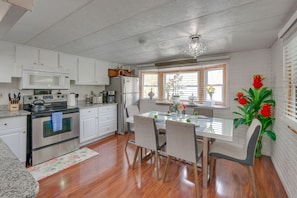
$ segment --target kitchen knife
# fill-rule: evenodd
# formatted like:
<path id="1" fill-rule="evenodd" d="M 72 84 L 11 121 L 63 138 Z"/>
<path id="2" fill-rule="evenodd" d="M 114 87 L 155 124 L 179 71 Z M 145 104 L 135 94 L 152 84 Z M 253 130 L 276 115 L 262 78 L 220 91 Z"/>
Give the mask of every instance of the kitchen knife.
<path id="1" fill-rule="evenodd" d="M 11 94 L 9 92 L 8 95 L 9 101 L 11 101 Z"/>

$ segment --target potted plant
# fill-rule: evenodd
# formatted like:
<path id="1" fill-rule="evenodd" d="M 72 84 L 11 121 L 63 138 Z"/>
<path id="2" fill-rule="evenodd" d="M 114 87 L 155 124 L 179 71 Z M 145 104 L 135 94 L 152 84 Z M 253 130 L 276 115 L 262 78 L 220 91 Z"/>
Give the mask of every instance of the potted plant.
<path id="1" fill-rule="evenodd" d="M 172 100 L 174 104 L 179 102 L 180 100 L 180 90 L 182 87 L 181 83 L 182 79 L 182 75 L 181 77 L 180 74 L 175 74 L 173 78 L 169 80 L 168 84 L 172 90 Z"/>
<path id="2" fill-rule="evenodd" d="M 206 85 L 206 90 L 210 97 L 210 105 L 214 105 L 214 103 L 212 99 L 212 97 L 215 91 L 215 89 L 212 85 L 208 85 L 207 87 Z"/>
<path id="3" fill-rule="evenodd" d="M 243 92 L 238 92 L 237 97 L 233 100 L 238 101 L 239 105 L 238 108 L 240 112 L 232 112 L 240 117 L 234 119 L 234 124 L 235 128 L 241 125 L 246 125 L 250 126 L 253 119 L 256 118 L 262 123 L 262 127 L 257 144 L 255 156 L 260 158 L 262 155 L 261 151 L 262 149 L 262 139 L 264 134 L 267 134 L 272 140 L 276 140 L 276 135 L 271 129 L 272 124 L 275 119 L 272 115 L 272 107 L 275 106 L 275 100 L 271 99 L 272 94 L 272 90 L 268 89 L 267 87 L 263 87 L 263 83 L 264 77 L 258 74 L 254 75 L 253 84 L 253 88 L 249 88 L 248 90 L 244 89 L 243 88 Z"/>

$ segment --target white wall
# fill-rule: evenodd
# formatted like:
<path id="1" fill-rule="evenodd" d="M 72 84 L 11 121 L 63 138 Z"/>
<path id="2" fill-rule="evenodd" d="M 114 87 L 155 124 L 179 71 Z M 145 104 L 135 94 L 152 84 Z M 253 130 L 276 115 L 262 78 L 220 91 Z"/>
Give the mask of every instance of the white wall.
<path id="1" fill-rule="evenodd" d="M 282 48 L 283 44 L 281 40 L 280 40 L 273 44 L 272 49 L 272 73 L 273 85 L 272 83 L 274 97 L 276 101 L 276 105 L 275 112 L 276 121 L 274 125 L 274 130 L 277 136 L 277 140 L 272 145 L 272 155 L 271 155 L 273 163 L 284 186 L 286 190 L 289 197 L 296 197 L 297 193 L 296 183 L 297 169 L 297 134 L 296 134 L 289 130 L 284 122 L 283 109 L 285 90 L 283 86 L 283 65 Z"/>

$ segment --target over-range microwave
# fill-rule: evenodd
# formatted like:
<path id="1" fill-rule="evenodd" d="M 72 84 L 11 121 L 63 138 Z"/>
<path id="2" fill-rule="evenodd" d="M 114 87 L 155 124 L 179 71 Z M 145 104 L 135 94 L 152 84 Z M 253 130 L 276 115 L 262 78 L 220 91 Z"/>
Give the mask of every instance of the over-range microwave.
<path id="1" fill-rule="evenodd" d="M 70 81 L 69 72 L 67 69 L 61 68 L 57 68 L 40 66 L 34 67 L 23 67 L 22 70 L 22 77 L 20 81 L 20 89 L 70 89 Z"/>

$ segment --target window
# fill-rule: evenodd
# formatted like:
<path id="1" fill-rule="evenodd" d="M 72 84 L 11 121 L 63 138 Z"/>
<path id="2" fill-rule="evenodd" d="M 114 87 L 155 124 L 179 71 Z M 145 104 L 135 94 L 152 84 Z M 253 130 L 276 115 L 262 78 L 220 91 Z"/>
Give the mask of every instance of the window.
<path id="1" fill-rule="evenodd" d="M 199 72 L 195 71 L 197 72 L 179 72 L 180 77 L 181 75 L 181 80 L 180 84 L 182 85 L 179 92 L 180 92 L 180 99 L 183 100 L 188 100 L 189 96 L 193 95 L 196 96 L 198 95 L 198 91 L 199 85 L 198 76 Z M 176 73 L 166 73 L 163 75 L 164 83 L 165 84 L 169 83 L 169 79 L 172 79 Z M 171 94 L 169 90 L 169 95 L 173 94 L 172 93 Z M 165 96 L 168 93 L 164 93 Z"/>
<path id="2" fill-rule="evenodd" d="M 215 69 L 210 69 L 205 71 L 205 85 L 204 87 L 212 85 L 215 89 L 215 91 L 212 97 L 213 100 L 219 102 L 223 102 L 223 95 L 224 81 L 223 77 L 224 77 L 222 68 L 217 68 Z M 210 98 L 209 94 L 205 91 L 205 100 L 210 100 Z"/>
<path id="3" fill-rule="evenodd" d="M 168 82 L 177 74 L 181 77 L 179 93 L 180 93 L 180 101 L 189 101 L 189 97 L 193 95 L 198 99 L 194 100 L 199 103 L 202 103 L 207 100 L 210 100 L 210 97 L 206 90 L 206 86 L 211 85 L 215 88 L 215 91 L 212 98 L 218 105 L 226 105 L 226 64 L 221 64 L 219 65 L 213 65 L 194 67 L 185 69 L 181 68 L 162 69 L 151 71 L 141 71 L 141 78 L 140 82 L 142 91 L 141 92 L 141 98 L 149 98 L 148 93 L 152 90 L 155 94 L 154 98 L 163 99 L 167 99 L 172 96 L 173 90 L 168 88 Z"/>
<path id="4" fill-rule="evenodd" d="M 295 122 L 297 122 L 297 30 L 296 32 L 287 38 L 286 37 L 285 44 L 283 49 L 284 61 L 284 80 L 286 89 L 285 106 L 285 113 L 287 117 L 288 117 Z"/>
<path id="5" fill-rule="evenodd" d="M 143 73 L 142 76 L 143 81 L 142 82 L 142 98 L 149 98 L 149 96 L 148 95 L 151 90 L 155 93 L 154 98 L 159 98 L 158 91 L 159 93 L 158 80 L 158 73 Z"/>

